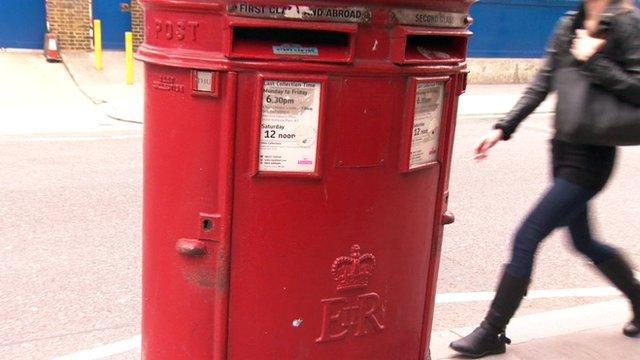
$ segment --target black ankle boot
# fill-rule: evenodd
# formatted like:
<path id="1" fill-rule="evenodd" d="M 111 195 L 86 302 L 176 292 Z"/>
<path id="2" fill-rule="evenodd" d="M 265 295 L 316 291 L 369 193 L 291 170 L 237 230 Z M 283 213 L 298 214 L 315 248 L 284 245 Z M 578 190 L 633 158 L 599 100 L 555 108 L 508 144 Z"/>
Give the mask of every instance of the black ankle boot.
<path id="1" fill-rule="evenodd" d="M 483 321 L 480 326 L 476 328 L 473 332 L 465 337 L 451 343 L 450 347 L 462 355 L 471 358 L 480 358 L 488 355 L 505 353 L 506 349 L 506 344 L 510 344 L 512 342 L 506 336 L 503 330 L 499 330 L 492 327 L 485 321 Z"/>
<path id="2" fill-rule="evenodd" d="M 623 332 L 626 336 L 633 337 L 638 337 L 640 334 L 640 282 L 636 279 L 630 266 L 623 256 L 617 254 L 608 260 L 602 263 L 597 265 L 597 267 L 621 292 L 627 296 L 631 303 L 632 309 L 635 317 L 628 323 L 624 327 Z"/>
<path id="3" fill-rule="evenodd" d="M 470 334 L 465 337 L 451 343 L 449 347 L 465 356 L 473 358 L 479 358 L 487 355 L 504 353 L 506 350 L 506 344 L 510 344 L 511 341 L 505 336 L 505 328 L 519 306 L 522 299 L 525 295 L 529 284 L 529 279 L 516 277 L 505 271 L 499 284 L 497 292 L 490 309 L 481 325 Z"/>

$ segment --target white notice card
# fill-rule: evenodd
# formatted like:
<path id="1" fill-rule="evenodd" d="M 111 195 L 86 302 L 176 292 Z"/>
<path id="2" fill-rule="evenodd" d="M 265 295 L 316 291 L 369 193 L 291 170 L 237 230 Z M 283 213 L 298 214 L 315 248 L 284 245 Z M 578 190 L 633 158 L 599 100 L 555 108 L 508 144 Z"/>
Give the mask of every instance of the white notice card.
<path id="1" fill-rule="evenodd" d="M 439 143 L 441 123 L 443 112 L 444 90 L 444 83 L 434 83 L 422 82 L 417 84 L 415 110 L 414 121 L 412 131 L 412 138 L 409 162 L 409 169 L 413 169 L 421 167 L 437 160 L 438 147 Z"/>
<path id="2" fill-rule="evenodd" d="M 259 171 L 268 172 L 280 172 L 311 173 L 316 171 L 317 161 L 317 144 L 320 108 L 321 83 L 272 80 L 265 80 L 263 88 L 262 113 L 260 142 Z"/>

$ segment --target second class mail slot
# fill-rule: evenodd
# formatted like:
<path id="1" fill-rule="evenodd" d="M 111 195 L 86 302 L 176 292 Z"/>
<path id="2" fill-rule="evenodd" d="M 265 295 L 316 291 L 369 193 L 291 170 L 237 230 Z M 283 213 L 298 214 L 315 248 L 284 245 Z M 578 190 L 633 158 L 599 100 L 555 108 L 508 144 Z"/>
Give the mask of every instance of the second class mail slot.
<path id="1" fill-rule="evenodd" d="M 430 29 L 416 29 L 405 27 L 401 27 L 397 29 L 392 43 L 391 58 L 394 63 L 401 64 L 450 64 L 464 62 L 466 58 L 466 54 L 468 43 L 468 39 L 472 32 L 466 30 Z"/>

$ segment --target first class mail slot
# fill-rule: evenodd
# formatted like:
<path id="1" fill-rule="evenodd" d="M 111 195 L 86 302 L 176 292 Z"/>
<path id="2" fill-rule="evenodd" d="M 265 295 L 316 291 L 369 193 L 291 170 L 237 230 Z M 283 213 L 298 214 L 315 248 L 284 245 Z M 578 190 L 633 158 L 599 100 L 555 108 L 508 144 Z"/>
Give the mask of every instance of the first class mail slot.
<path id="1" fill-rule="evenodd" d="M 271 60 L 294 60 L 316 62 L 335 62 L 342 63 L 352 61 L 354 55 L 355 35 L 358 25 L 348 24 L 315 23 L 311 22 L 300 23 L 277 20 L 247 19 L 235 19 L 230 21 L 228 33 L 229 39 L 227 56 L 231 58 L 237 58 Z"/>

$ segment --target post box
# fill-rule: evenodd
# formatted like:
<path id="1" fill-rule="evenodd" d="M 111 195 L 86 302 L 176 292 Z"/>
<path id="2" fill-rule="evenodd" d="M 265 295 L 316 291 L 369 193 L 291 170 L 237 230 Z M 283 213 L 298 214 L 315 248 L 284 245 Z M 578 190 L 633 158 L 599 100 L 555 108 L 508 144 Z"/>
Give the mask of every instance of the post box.
<path id="1" fill-rule="evenodd" d="M 454 219 L 447 211 L 449 173 L 458 100 L 466 85 L 466 58 L 470 0 L 385 0 L 300 1 L 144 0 L 145 40 L 137 55 L 145 64 L 142 353 L 145 359 L 283 360 L 288 359 L 428 359 L 429 346 L 443 226 Z"/>

